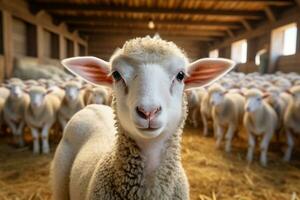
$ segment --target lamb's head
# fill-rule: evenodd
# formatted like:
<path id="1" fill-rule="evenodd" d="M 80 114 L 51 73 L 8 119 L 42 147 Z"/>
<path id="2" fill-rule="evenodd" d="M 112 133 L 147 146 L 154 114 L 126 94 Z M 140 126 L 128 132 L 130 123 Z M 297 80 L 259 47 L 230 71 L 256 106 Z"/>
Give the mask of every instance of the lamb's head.
<path id="1" fill-rule="evenodd" d="M 66 100 L 70 103 L 75 101 L 78 97 L 80 93 L 80 91 L 82 88 L 81 83 L 80 83 L 77 81 L 69 81 L 62 87 L 65 91 L 65 94 Z"/>
<path id="2" fill-rule="evenodd" d="M 268 97 L 268 94 L 266 94 L 257 89 L 251 89 L 247 91 L 245 97 L 246 95 L 245 111 L 251 113 L 252 113 L 260 109 L 262 106 L 264 99 Z"/>
<path id="3" fill-rule="evenodd" d="M 92 93 L 93 103 L 98 104 L 106 104 L 107 102 L 108 93 L 106 89 L 102 87 L 96 87 L 92 89 Z"/>
<path id="4" fill-rule="evenodd" d="M 94 57 L 78 57 L 66 59 L 62 62 L 65 67 L 75 74 L 79 75 L 87 81 L 97 85 L 104 85 L 112 87 L 116 101 L 116 113 L 121 126 L 129 133 L 132 138 L 148 139 L 173 132 L 177 129 L 182 119 L 184 103 L 183 101 L 184 89 L 202 86 L 209 84 L 225 74 L 232 69 L 234 64 L 232 61 L 223 59 L 200 59 L 193 63 L 189 64 L 186 55 L 173 43 L 157 38 L 146 37 L 134 39 L 129 41 L 112 56 L 109 63 Z"/>
<path id="5" fill-rule="evenodd" d="M 11 81 L 7 84 L 6 85 L 6 89 L 7 87 L 10 91 L 10 96 L 15 99 L 19 99 L 23 97 L 23 92 L 24 84 L 22 82 L 16 81 Z"/>
<path id="6" fill-rule="evenodd" d="M 210 95 L 210 101 L 211 105 L 216 106 L 220 105 L 221 103 L 222 101 L 223 103 L 224 96 L 227 92 L 224 87 L 218 84 L 214 84 L 214 85 L 210 87 L 208 91 Z"/>
<path id="7" fill-rule="evenodd" d="M 44 103 L 44 99 L 47 94 L 51 92 L 51 90 L 46 90 L 44 87 L 40 86 L 33 86 L 28 89 L 25 89 L 25 92 L 29 94 L 30 100 L 30 104 L 32 108 L 37 108 L 41 107 Z"/>

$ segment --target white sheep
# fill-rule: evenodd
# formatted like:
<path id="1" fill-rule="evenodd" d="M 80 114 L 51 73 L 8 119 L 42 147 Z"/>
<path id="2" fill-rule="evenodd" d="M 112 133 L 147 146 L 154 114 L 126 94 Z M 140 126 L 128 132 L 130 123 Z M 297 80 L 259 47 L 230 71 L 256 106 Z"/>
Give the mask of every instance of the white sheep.
<path id="1" fill-rule="evenodd" d="M 263 166 L 267 166 L 267 155 L 269 144 L 273 136 L 277 126 L 278 120 L 277 115 L 273 108 L 266 102 L 264 94 L 260 91 L 256 89 L 251 89 L 246 93 L 246 97 L 245 112 L 243 122 L 245 128 L 248 136 L 248 146 L 247 161 L 250 163 L 253 159 L 253 155 L 256 143 L 255 136 L 263 136 L 260 144 L 260 152 L 261 150 L 260 158 L 260 162 Z"/>
<path id="2" fill-rule="evenodd" d="M 212 106 L 210 102 L 210 94 L 206 91 L 204 94 L 202 99 L 200 103 L 200 110 L 201 116 L 203 127 L 203 134 L 204 136 L 208 136 L 208 124 L 212 119 Z"/>
<path id="3" fill-rule="evenodd" d="M 58 115 L 58 119 L 61 126 L 62 130 L 64 129 L 67 123 L 73 115 L 84 107 L 83 95 L 81 92 L 81 84 L 80 82 L 71 80 L 73 81 L 68 81 L 63 87 L 65 91 L 64 93 L 64 97 L 61 104 Z"/>
<path id="4" fill-rule="evenodd" d="M 226 142 L 225 149 L 226 153 L 231 151 L 231 143 L 233 138 L 237 131 L 241 129 L 241 127 L 244 111 L 244 106 L 245 102 L 244 97 L 240 94 L 236 92 L 228 92 L 220 85 L 216 84 L 209 88 L 209 92 L 211 95 L 211 99 L 210 99 L 212 107 L 212 116 L 215 130 L 214 130 L 217 141 L 216 143 L 217 147 L 220 147 L 224 135 L 224 131 L 227 130 L 225 136 Z"/>
<path id="5" fill-rule="evenodd" d="M 293 98 L 292 102 L 289 104 L 285 113 L 284 118 L 285 127 L 287 142 L 287 147 L 285 151 L 284 160 L 284 161 L 288 162 L 291 158 L 292 150 L 294 145 L 294 141 L 293 134 L 300 134 L 300 86 L 295 86 L 290 89 L 290 93 L 292 94 Z"/>
<path id="6" fill-rule="evenodd" d="M 189 189 L 187 179 L 180 160 L 180 145 L 182 129 L 186 115 L 186 103 L 183 90 L 190 88 L 209 84 L 232 68 L 233 64 L 231 61 L 222 59 L 201 59 L 191 64 L 186 68 L 188 62 L 186 57 L 174 43 L 155 38 L 146 37 L 129 40 L 124 46 L 113 55 L 109 63 L 94 57 L 80 57 L 67 59 L 62 62 L 70 71 L 81 76 L 87 81 L 97 85 L 104 85 L 112 87 L 115 99 L 112 107 L 116 115 L 114 120 L 111 108 L 103 105 L 91 105 L 76 114 L 67 125 L 61 141 L 55 154 L 51 171 L 53 194 L 54 199 L 155 199 L 189 199 Z"/>
<path id="7" fill-rule="evenodd" d="M 187 95 L 188 109 L 189 107 L 188 116 L 187 122 L 189 122 L 189 124 L 193 125 L 195 129 L 198 125 L 197 112 L 199 112 L 200 108 L 199 107 L 199 103 L 198 94 L 196 90 L 187 90 L 186 93 Z"/>
<path id="8" fill-rule="evenodd" d="M 23 92 L 23 88 L 24 86 L 22 82 L 18 81 L 12 81 L 7 84 L 7 88 L 9 88 L 10 92 L 10 94 L 5 102 L 3 114 L 5 123 L 8 125 L 12 132 L 14 137 L 15 142 L 20 146 L 24 146 L 23 134 L 23 130 L 25 122 L 24 121 L 24 116 L 25 108 L 29 100 L 28 95 L 27 95 Z"/>
<path id="9" fill-rule="evenodd" d="M 88 98 L 87 101 L 87 105 L 92 104 L 98 104 L 109 105 L 108 102 L 108 91 L 103 87 L 95 87 L 91 89 L 91 93 Z"/>
<path id="10" fill-rule="evenodd" d="M 51 90 L 47 90 L 40 86 L 33 86 L 25 92 L 29 93 L 30 102 L 27 106 L 25 112 L 25 120 L 28 126 L 31 130 L 33 141 L 33 153 L 39 153 L 40 151 L 39 139 L 41 135 L 42 143 L 42 152 L 46 154 L 50 152 L 50 149 L 48 139 L 49 135 L 49 131 L 53 124 L 55 123 L 58 110 L 60 106 L 60 102 L 59 98 L 54 95 L 50 94 Z"/>

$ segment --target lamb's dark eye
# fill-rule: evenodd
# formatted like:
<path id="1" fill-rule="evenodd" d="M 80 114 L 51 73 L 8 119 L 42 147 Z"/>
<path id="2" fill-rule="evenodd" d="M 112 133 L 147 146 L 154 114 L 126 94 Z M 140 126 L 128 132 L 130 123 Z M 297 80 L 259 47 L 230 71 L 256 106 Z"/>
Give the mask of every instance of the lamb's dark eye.
<path id="1" fill-rule="evenodd" d="M 121 80 L 122 78 L 122 77 L 119 72 L 115 71 L 112 73 L 113 78 L 116 82 Z"/>
<path id="2" fill-rule="evenodd" d="M 177 74 L 176 78 L 180 83 L 185 77 L 185 73 L 182 71 L 181 71 Z"/>

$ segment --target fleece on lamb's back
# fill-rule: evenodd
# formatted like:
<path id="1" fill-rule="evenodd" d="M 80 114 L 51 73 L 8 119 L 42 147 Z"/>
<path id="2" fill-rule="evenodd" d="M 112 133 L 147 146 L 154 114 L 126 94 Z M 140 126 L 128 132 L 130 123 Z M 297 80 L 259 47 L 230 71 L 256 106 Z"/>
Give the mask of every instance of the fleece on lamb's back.
<path id="1" fill-rule="evenodd" d="M 112 87 L 114 95 L 113 109 L 117 120 L 113 120 L 113 111 L 109 107 L 101 105 L 91 105 L 76 114 L 67 125 L 62 139 L 55 154 L 51 171 L 53 194 L 53 199 L 189 199 L 189 189 L 187 179 L 181 163 L 180 152 L 181 133 L 186 115 L 186 103 L 184 95 L 184 89 L 206 85 L 228 72 L 233 66 L 233 62 L 225 59 L 201 59 L 189 65 L 185 55 L 174 43 L 155 38 L 146 37 L 129 40 L 123 47 L 113 55 L 109 63 L 94 57 L 80 57 L 67 59 L 62 62 L 69 70 L 94 84 Z"/>

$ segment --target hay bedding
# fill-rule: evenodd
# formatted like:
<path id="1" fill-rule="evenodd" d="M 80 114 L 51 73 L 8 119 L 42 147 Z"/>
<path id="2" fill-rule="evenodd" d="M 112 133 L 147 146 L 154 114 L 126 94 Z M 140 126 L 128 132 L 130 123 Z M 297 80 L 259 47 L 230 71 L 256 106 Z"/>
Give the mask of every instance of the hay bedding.
<path id="1" fill-rule="evenodd" d="M 200 135 L 199 130 L 195 129 L 186 128 L 184 132 L 182 156 L 183 164 L 189 178 L 191 199 L 196 200 L 240 199 L 239 200 L 257 199 L 275 200 L 294 200 L 299 199 L 300 191 L 300 156 L 299 152 L 293 155 L 293 160 L 291 164 L 285 164 L 280 161 L 281 152 L 271 150 L 269 166 L 266 168 L 259 166 L 257 159 L 250 167 L 245 163 L 246 145 L 245 141 L 238 140 L 234 141 L 233 153 L 229 155 L 220 150 L 215 149 L 213 138 L 205 138 Z M 0 140 L 0 200 L 47 199 L 51 199 L 51 194 L 49 188 L 49 167 L 53 154 L 35 156 L 27 149 L 17 149 L 10 147 L 2 137 Z"/>

